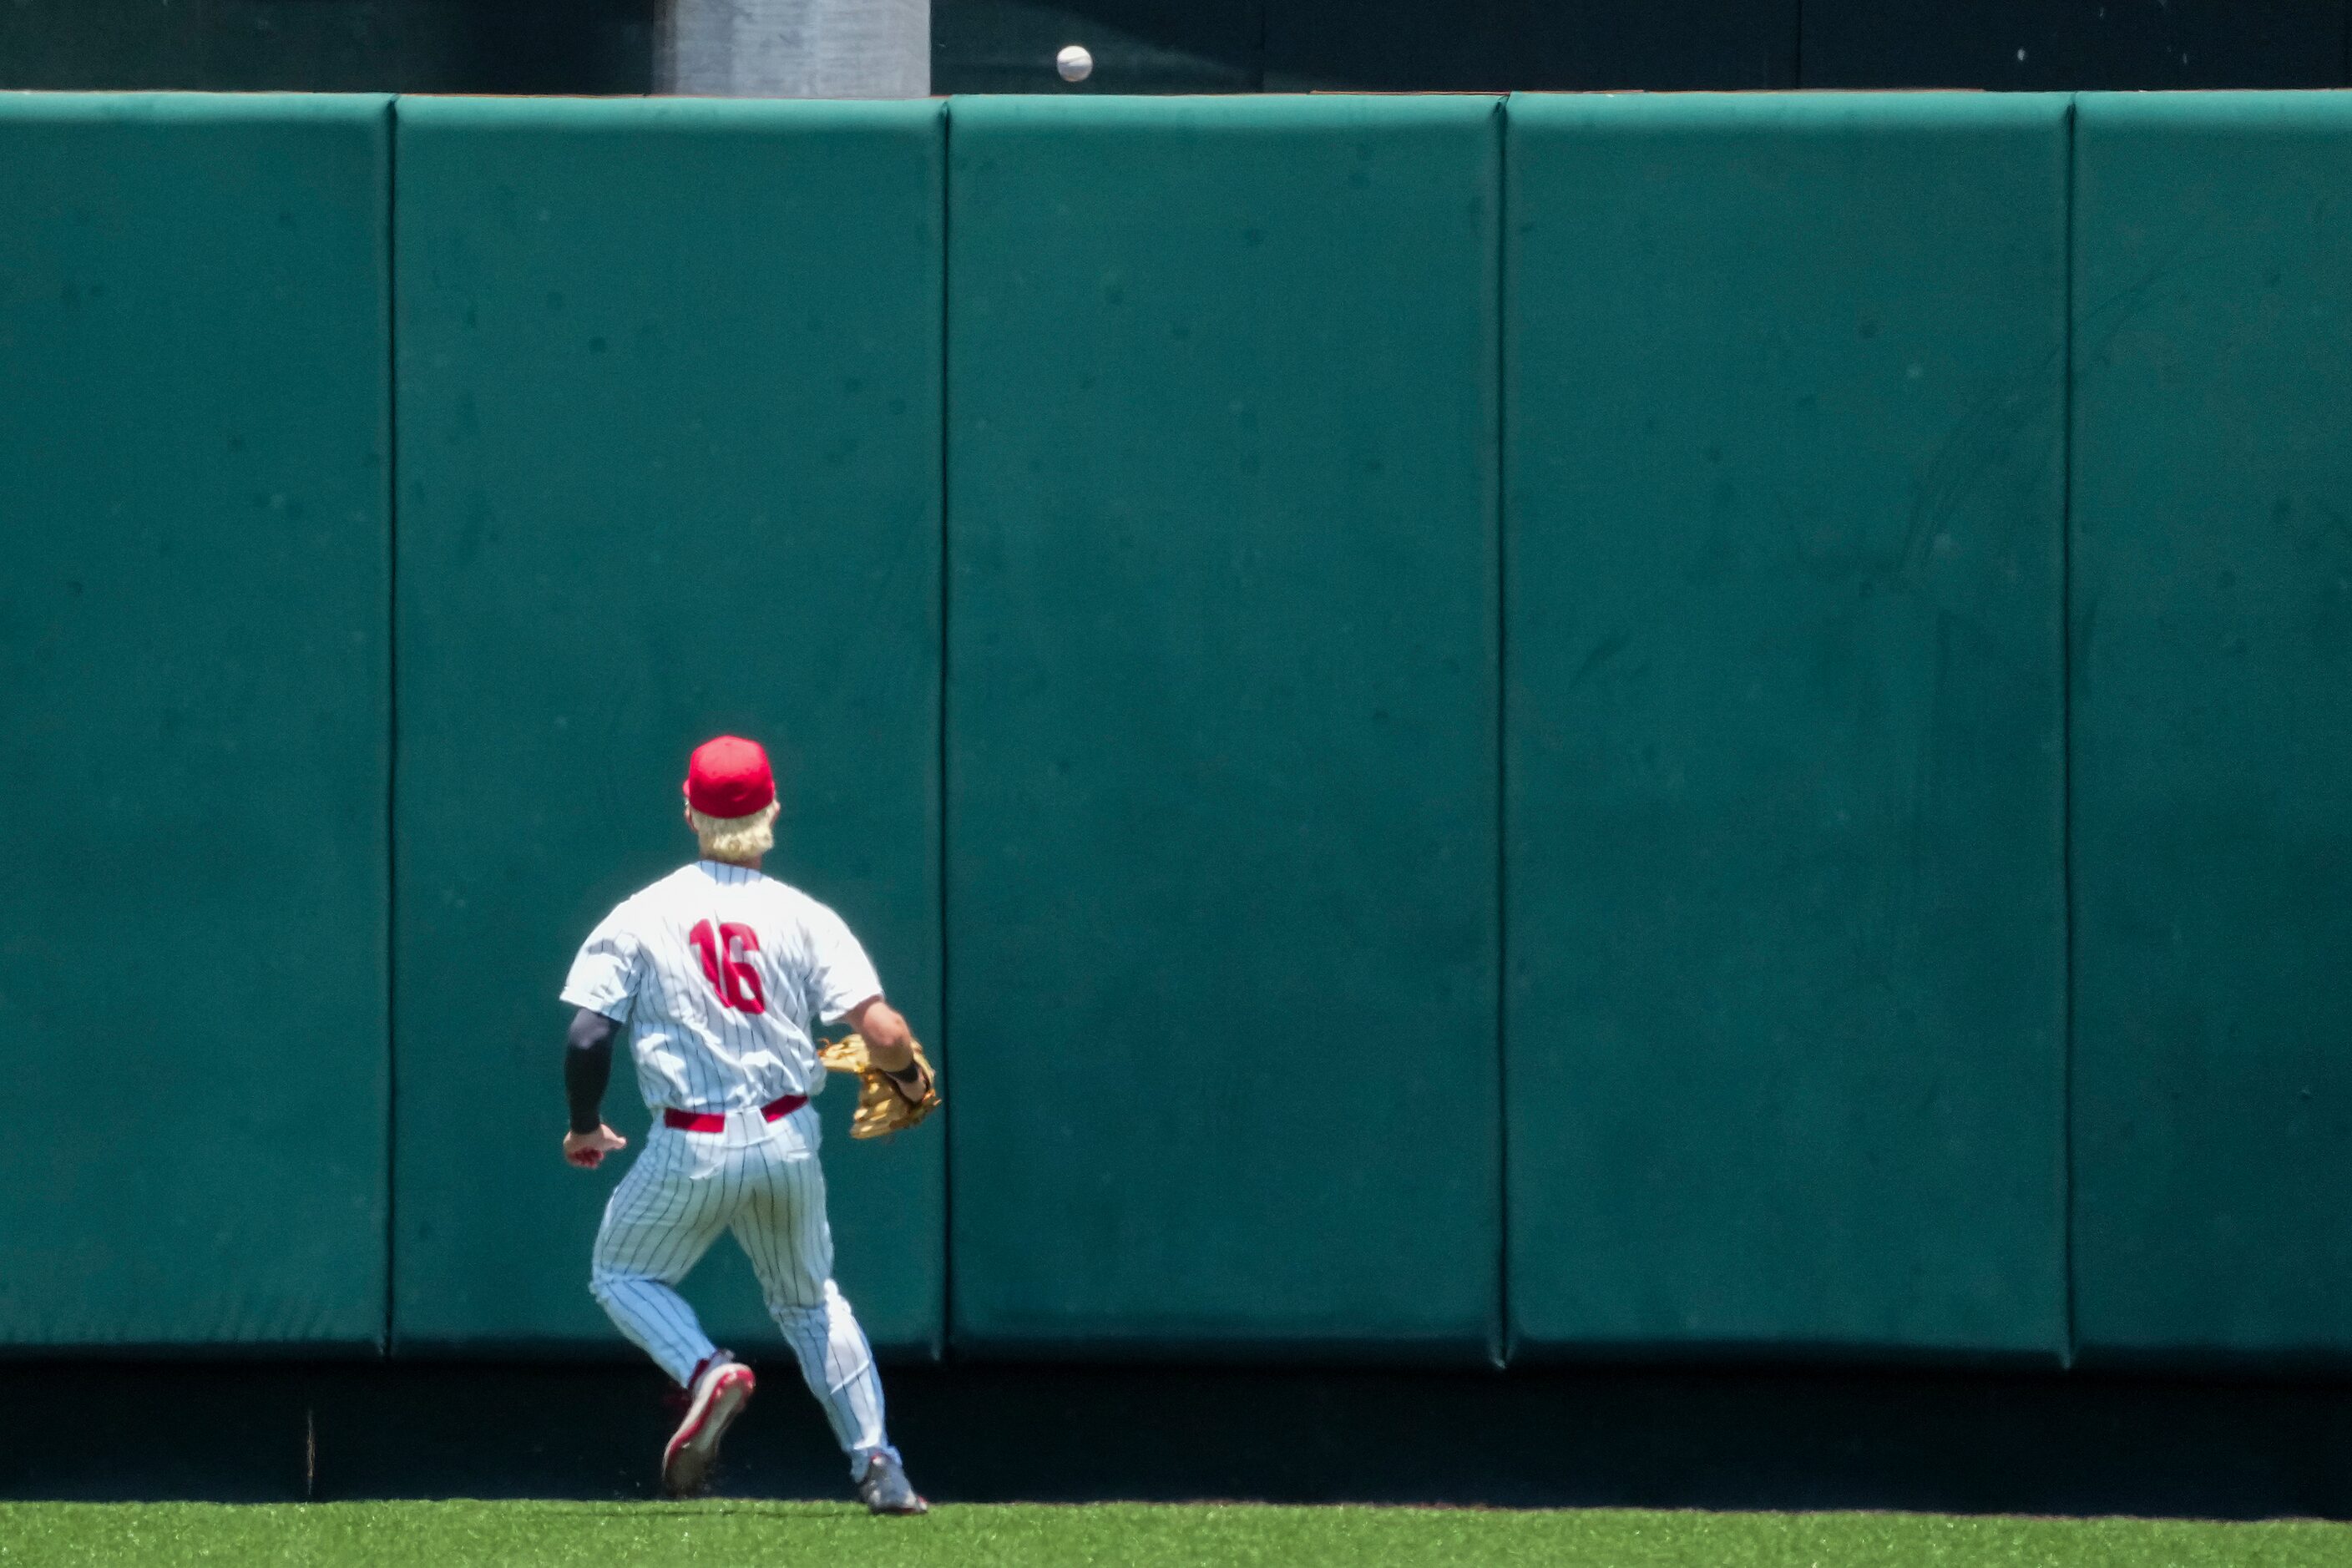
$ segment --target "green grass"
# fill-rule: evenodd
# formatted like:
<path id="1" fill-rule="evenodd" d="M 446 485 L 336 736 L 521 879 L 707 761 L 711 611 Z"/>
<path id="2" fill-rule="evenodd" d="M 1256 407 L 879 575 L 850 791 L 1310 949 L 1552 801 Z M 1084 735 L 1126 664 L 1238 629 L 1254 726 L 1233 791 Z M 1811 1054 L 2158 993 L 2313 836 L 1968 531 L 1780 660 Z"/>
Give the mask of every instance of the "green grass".
<path id="1" fill-rule="evenodd" d="M 725 1501 L 686 1505 L 453 1501 L 252 1506 L 194 1504 L 0 1504 L 0 1568 L 219 1564 L 379 1568 L 625 1568 L 628 1565 L 806 1563 L 824 1567 L 993 1568 L 1233 1565 L 1547 1564 L 1563 1568 L 2320 1568 L 2352 1563 L 2352 1526 L 2307 1522 L 2232 1524 L 2126 1520 L 2074 1521 L 1882 1514 L 1770 1515 L 1629 1511 L 1502 1511 L 1233 1505 L 953 1506 L 918 1521 L 874 1520 L 845 1505 Z"/>

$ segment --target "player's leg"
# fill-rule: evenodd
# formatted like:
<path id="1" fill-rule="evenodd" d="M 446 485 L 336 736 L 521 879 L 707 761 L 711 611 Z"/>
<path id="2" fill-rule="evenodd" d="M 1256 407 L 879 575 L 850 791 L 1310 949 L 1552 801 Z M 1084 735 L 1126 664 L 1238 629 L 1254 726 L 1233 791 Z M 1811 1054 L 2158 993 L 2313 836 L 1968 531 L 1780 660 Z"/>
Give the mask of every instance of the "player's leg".
<path id="1" fill-rule="evenodd" d="M 851 1460 L 853 1479 L 863 1474 L 866 1460 L 878 1452 L 897 1456 L 887 1440 L 882 1390 L 869 1345 L 849 1305 L 833 1280 L 821 1282 L 819 1302 L 808 1306 L 771 1304 L 771 1312 L 794 1352 L 807 1385 L 824 1408 L 837 1441 Z"/>
<path id="2" fill-rule="evenodd" d="M 793 1349 L 806 1383 L 824 1408 L 835 1436 L 850 1461 L 853 1479 L 864 1484 L 880 1461 L 905 1496 L 889 1511 L 919 1511 L 922 1501 L 904 1483 L 898 1453 L 887 1442 L 882 1389 L 868 1342 L 832 1277 L 833 1247 L 825 1210 L 825 1188 L 815 1149 L 814 1110 L 805 1108 L 776 1124 L 761 1181 L 755 1183 L 735 1221 L 735 1233 L 753 1265 L 771 1314 Z"/>
<path id="3" fill-rule="evenodd" d="M 717 1353 L 693 1310 L 675 1289 L 727 1226 L 732 1214 L 734 1189 L 718 1149 L 695 1150 L 687 1140 L 699 1136 L 656 1125 L 640 1153 L 609 1199 L 593 1252 L 591 1291 L 625 1337 L 644 1350 L 681 1386 L 691 1386 L 697 1371 Z"/>
<path id="4" fill-rule="evenodd" d="M 720 1440 L 755 1388 L 752 1372 L 713 1346 L 676 1287 L 730 1223 L 744 1192 L 742 1148 L 734 1134 L 690 1134 L 657 1126 L 639 1160 L 616 1189 L 598 1234 L 591 1289 L 626 1337 L 646 1351 L 685 1390 L 685 1410 L 660 1458 L 663 1487 L 674 1496 L 693 1496 L 705 1489 L 718 1459 Z"/>

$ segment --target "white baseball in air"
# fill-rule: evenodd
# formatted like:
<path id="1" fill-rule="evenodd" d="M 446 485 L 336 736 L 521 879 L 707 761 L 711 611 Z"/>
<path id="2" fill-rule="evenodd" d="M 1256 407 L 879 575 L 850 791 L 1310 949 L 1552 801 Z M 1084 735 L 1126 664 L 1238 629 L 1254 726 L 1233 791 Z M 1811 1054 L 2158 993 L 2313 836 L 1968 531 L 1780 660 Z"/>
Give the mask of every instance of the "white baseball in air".
<path id="1" fill-rule="evenodd" d="M 1094 63 L 1090 52 L 1082 46 L 1073 44 L 1064 47 L 1057 54 L 1055 63 L 1058 73 L 1066 81 L 1076 82 L 1084 80 L 1090 75 Z"/>

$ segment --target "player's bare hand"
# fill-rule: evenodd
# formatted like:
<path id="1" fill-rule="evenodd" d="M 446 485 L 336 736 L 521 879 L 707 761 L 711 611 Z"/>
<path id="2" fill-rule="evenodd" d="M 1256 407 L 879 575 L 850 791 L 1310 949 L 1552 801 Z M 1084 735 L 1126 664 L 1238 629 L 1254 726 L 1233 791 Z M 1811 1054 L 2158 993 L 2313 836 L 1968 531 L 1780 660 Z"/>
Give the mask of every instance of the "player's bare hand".
<path id="1" fill-rule="evenodd" d="M 600 1165 L 605 1154 L 624 1149 L 628 1141 L 606 1125 L 601 1125 L 593 1131 L 583 1133 L 567 1132 L 562 1142 L 563 1158 L 572 1164 L 582 1169 L 593 1169 Z"/>

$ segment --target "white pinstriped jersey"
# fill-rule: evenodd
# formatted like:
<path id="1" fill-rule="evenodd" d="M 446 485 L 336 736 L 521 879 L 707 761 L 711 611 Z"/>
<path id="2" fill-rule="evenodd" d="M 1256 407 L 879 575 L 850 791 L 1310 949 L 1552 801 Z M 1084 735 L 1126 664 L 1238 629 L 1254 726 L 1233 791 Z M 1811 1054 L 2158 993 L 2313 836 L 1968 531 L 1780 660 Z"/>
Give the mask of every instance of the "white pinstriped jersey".
<path id="1" fill-rule="evenodd" d="M 709 1114 L 751 1110 L 787 1095 L 814 1095 L 824 1085 L 812 1030 L 882 993 L 868 956 L 835 911 L 799 890 L 750 868 L 704 859 L 682 868 L 622 902 L 592 933 L 572 965 L 561 999 L 629 1026 L 641 1090 L 648 1106 Z"/>

